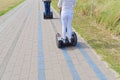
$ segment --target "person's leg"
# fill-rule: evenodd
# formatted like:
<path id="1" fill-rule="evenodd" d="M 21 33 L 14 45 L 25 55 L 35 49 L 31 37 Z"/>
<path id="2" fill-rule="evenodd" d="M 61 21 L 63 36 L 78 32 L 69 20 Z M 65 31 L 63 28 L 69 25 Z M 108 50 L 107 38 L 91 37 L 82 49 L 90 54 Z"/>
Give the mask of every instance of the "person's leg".
<path id="1" fill-rule="evenodd" d="M 69 42 L 71 40 L 72 34 L 72 23 L 73 17 L 73 13 L 67 13 L 69 14 L 68 17 L 67 29 L 69 38 Z"/>
<path id="2" fill-rule="evenodd" d="M 48 15 L 50 15 L 50 2 L 48 2 Z"/>
<path id="3" fill-rule="evenodd" d="M 66 14 L 62 13 L 61 16 L 62 28 L 62 37 L 65 41 L 66 37 L 66 32 L 67 22 L 67 18 Z"/>
<path id="4" fill-rule="evenodd" d="M 45 15 L 47 14 L 47 2 L 45 0 L 44 3 Z"/>
<path id="5" fill-rule="evenodd" d="M 49 15 L 50 15 L 50 2 L 46 1 L 45 4 L 45 11 L 46 13 L 44 14 Z"/>

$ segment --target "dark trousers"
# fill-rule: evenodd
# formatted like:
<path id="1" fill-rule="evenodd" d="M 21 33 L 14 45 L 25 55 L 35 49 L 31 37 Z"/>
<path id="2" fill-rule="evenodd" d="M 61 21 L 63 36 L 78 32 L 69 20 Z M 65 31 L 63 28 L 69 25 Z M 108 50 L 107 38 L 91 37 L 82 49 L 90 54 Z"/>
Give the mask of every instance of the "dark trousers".
<path id="1" fill-rule="evenodd" d="M 44 1 L 45 14 L 46 15 L 50 15 L 50 1 Z"/>

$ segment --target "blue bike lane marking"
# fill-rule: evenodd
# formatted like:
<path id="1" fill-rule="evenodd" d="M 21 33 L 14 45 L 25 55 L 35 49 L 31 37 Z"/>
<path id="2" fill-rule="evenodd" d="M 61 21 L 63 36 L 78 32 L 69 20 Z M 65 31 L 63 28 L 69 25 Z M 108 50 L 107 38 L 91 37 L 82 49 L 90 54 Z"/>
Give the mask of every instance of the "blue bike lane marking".
<path id="1" fill-rule="evenodd" d="M 78 74 L 77 70 L 76 70 L 74 65 L 69 54 L 65 48 L 63 48 L 62 51 L 67 62 L 69 68 L 72 74 L 73 78 L 73 80 L 80 80 L 79 74 Z"/>
<path id="2" fill-rule="evenodd" d="M 40 1 L 38 0 L 38 80 L 45 80 L 45 70 L 44 59 L 44 55 L 43 52 L 44 54 L 43 50 L 42 39 L 42 29 L 41 22 L 41 18 L 40 13 L 41 15 L 40 8 Z"/>
<path id="3" fill-rule="evenodd" d="M 100 70 L 97 66 L 92 60 L 84 49 L 82 49 L 82 47 L 78 42 L 77 47 L 87 62 L 92 69 L 100 80 L 107 80 L 105 76 Z"/>

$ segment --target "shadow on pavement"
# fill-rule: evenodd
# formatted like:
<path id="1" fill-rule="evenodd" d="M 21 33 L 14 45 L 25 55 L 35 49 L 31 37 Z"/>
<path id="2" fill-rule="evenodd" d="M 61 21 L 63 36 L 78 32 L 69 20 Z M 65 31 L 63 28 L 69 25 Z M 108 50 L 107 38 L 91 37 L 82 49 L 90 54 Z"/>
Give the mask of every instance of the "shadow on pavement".
<path id="1" fill-rule="evenodd" d="M 52 18 L 55 19 L 61 19 L 59 18 Z"/>
<path id="2" fill-rule="evenodd" d="M 63 49 L 66 48 L 68 50 L 74 50 L 79 48 L 83 49 L 87 48 L 91 48 L 89 47 L 85 44 L 86 43 L 78 42 L 76 46 L 68 46 L 63 48 Z"/>

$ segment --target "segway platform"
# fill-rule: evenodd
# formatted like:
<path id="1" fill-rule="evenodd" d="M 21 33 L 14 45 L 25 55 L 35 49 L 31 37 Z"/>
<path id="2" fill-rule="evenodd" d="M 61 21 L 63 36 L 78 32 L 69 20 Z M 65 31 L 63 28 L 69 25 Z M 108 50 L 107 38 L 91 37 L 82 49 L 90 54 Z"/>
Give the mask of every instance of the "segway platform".
<path id="1" fill-rule="evenodd" d="M 44 14 L 44 19 L 53 19 L 53 11 L 52 13 L 51 11 L 49 15 L 45 15 L 45 11 Z"/>
<path id="2" fill-rule="evenodd" d="M 56 35 L 56 43 L 58 48 L 60 48 L 68 46 L 76 46 L 77 42 L 77 36 L 75 32 L 73 32 L 72 35 L 71 42 L 69 42 L 67 35 L 66 37 L 65 44 L 63 41 L 60 34 L 58 32 Z"/>

